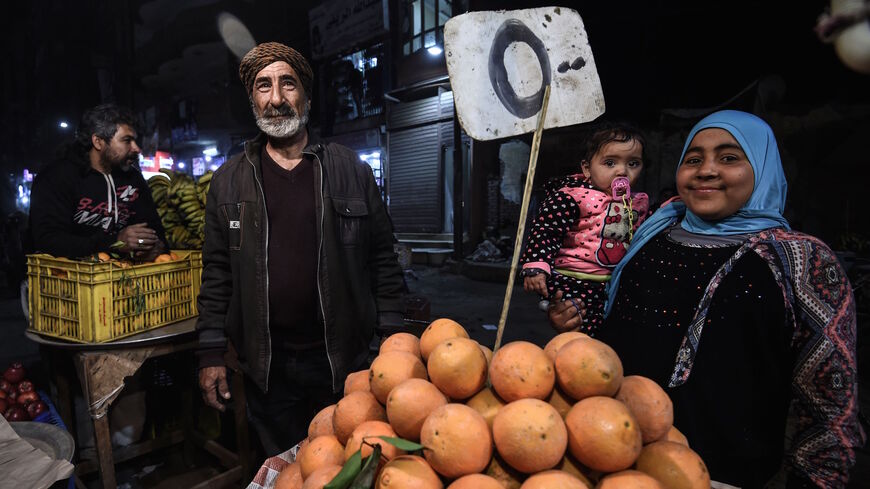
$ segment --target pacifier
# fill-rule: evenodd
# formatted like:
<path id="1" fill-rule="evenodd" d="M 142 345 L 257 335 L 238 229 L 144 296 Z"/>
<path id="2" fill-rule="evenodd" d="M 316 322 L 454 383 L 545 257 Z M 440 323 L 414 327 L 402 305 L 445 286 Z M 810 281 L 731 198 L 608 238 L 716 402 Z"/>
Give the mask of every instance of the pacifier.
<path id="1" fill-rule="evenodd" d="M 631 194 L 630 187 L 629 178 L 622 176 L 620 177 L 616 177 L 611 183 L 612 195 L 614 199 L 629 198 Z"/>

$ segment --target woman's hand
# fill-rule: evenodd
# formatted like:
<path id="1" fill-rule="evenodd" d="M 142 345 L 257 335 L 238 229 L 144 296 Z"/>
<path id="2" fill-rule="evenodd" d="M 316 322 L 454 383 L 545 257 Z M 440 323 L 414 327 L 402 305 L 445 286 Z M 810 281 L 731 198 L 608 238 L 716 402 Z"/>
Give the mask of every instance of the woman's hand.
<path id="1" fill-rule="evenodd" d="M 532 276 L 526 276 L 523 281 L 523 287 L 526 292 L 535 292 L 541 296 L 547 297 L 548 293 L 546 284 L 547 276 L 545 273 L 539 273 Z"/>
<path id="2" fill-rule="evenodd" d="M 562 290 L 556 292 L 555 296 L 550 302 L 550 306 L 548 310 L 548 317 L 551 324 L 559 333 L 579 330 L 583 323 L 586 312 L 586 306 L 581 300 L 574 298 L 564 300 Z"/>

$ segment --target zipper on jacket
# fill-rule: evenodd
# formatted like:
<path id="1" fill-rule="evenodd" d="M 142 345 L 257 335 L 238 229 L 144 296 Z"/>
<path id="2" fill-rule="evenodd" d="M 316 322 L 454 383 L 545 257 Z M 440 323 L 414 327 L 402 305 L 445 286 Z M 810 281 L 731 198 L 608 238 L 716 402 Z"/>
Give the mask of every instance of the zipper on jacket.
<path id="1" fill-rule="evenodd" d="M 330 366 L 332 376 L 333 390 L 336 386 L 336 374 L 332 359 L 329 350 L 329 346 L 328 335 L 326 329 L 327 323 L 325 311 L 323 304 L 320 280 L 321 260 L 324 230 L 323 230 L 325 210 L 324 206 L 324 192 L 323 164 L 319 157 L 316 153 L 306 153 L 313 155 L 317 160 L 320 167 L 320 194 L 321 202 L 320 231 L 318 239 L 318 248 L 317 269 L 318 273 L 317 284 L 319 303 L 323 319 L 324 337 L 328 362 Z"/>
<path id="2" fill-rule="evenodd" d="M 265 299 L 266 315 L 266 331 L 265 340 L 268 344 L 268 355 L 266 361 L 267 365 L 265 371 L 266 375 L 265 392 L 268 392 L 272 353 L 269 320 L 270 316 L 269 307 L 269 272 L 268 263 L 269 257 L 268 253 L 269 241 L 269 223 L 267 207 L 266 208 L 265 194 L 262 185 L 257 176 L 256 167 L 250 159 L 247 151 L 248 145 L 246 141 L 245 146 L 245 155 L 246 159 L 252 167 L 254 178 L 257 183 L 262 201 L 262 206 L 264 217 L 263 221 L 266 236 L 265 243 L 265 281 L 266 295 Z"/>

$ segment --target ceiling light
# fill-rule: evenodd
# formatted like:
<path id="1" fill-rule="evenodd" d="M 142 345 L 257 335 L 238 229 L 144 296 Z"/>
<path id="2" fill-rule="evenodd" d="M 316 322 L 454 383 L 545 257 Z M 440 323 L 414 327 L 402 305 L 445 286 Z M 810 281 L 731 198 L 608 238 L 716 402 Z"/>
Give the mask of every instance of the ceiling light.
<path id="1" fill-rule="evenodd" d="M 435 56 L 439 55 L 443 52 L 442 48 L 436 45 L 435 45 L 428 48 L 427 49 L 428 53 L 433 56 Z"/>

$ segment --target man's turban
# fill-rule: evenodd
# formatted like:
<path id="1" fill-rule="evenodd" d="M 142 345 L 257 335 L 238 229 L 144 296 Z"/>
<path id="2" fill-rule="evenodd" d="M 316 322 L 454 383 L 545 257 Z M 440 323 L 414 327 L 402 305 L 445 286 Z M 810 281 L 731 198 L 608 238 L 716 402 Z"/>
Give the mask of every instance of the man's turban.
<path id="1" fill-rule="evenodd" d="M 239 76 L 250 96 L 257 75 L 262 69 L 275 62 L 284 61 L 291 66 L 299 78 L 305 91 L 306 97 L 310 97 L 313 78 L 313 72 L 307 60 L 296 50 L 283 44 L 275 42 L 267 42 L 258 45 L 249 51 L 241 60 L 239 70 Z"/>

